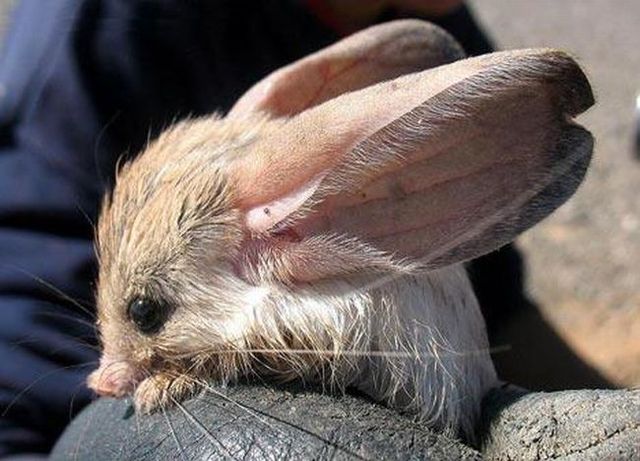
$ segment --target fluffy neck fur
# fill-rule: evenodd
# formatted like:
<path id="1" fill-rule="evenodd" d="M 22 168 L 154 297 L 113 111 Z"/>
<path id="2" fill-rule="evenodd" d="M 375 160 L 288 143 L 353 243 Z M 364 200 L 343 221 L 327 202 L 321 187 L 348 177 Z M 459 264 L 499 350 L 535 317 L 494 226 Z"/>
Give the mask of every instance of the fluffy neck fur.
<path id="1" fill-rule="evenodd" d="M 249 327 L 241 337 L 228 338 L 241 353 L 226 356 L 235 364 L 218 364 L 217 370 L 244 370 L 250 373 L 268 374 L 282 381 L 301 379 L 308 382 L 318 382 L 329 388 L 341 390 L 347 387 L 355 387 L 377 400 L 416 415 L 431 426 L 446 430 L 459 430 L 468 435 L 472 434 L 482 396 L 497 380 L 488 349 L 488 341 L 479 307 L 463 267 L 459 265 L 417 276 L 403 276 L 381 282 L 354 278 L 340 283 L 317 283 L 291 293 L 284 287 L 267 283 L 250 289 L 253 302 L 248 303 L 242 319 L 233 319 Z M 234 379 L 230 374 L 222 379 Z M 245 366 L 237 367 L 239 360 Z"/>

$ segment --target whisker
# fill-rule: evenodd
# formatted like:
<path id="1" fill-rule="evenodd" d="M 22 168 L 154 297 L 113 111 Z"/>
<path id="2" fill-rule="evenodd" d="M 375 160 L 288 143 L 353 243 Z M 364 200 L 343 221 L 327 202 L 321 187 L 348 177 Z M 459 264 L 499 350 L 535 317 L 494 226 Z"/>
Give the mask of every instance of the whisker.
<path id="1" fill-rule="evenodd" d="M 251 416 L 255 417 L 256 419 L 260 421 L 272 430 L 286 436 L 284 432 L 278 428 L 277 428 L 272 425 L 266 420 L 247 406 L 227 396 L 223 393 L 211 387 L 206 381 L 200 380 L 197 382 L 204 388 L 215 395 L 231 403 L 244 411 Z"/>
<path id="2" fill-rule="evenodd" d="M 170 418 L 164 408 L 161 409 L 162 414 L 167 423 L 169 428 L 170 434 L 176 445 L 182 459 L 187 459 L 185 456 L 185 451 L 180 442 L 178 438 Z"/>
<path id="3" fill-rule="evenodd" d="M 220 447 L 222 451 L 226 458 L 233 460 L 235 459 L 231 453 L 212 433 L 196 418 L 179 402 L 172 396 L 170 396 L 171 399 L 176 406 L 185 416 L 188 420 L 198 428 L 202 435 L 208 439 L 212 444 Z"/>
<path id="4" fill-rule="evenodd" d="M 42 316 L 60 318 L 66 320 L 72 321 L 88 327 L 95 331 L 96 324 L 93 322 L 67 314 L 60 312 L 39 312 L 38 315 Z"/>
<path id="5" fill-rule="evenodd" d="M 138 411 L 135 402 L 135 390 L 134 392 L 131 396 L 133 405 L 136 410 L 134 413 L 134 417 L 136 422 L 136 431 L 140 433 L 140 415 Z M 140 382 L 136 384 L 136 387 L 145 379 L 151 378 L 152 375 L 150 370 L 146 367 L 142 367 L 140 371 L 140 372 L 144 377 L 144 378 L 140 380 Z"/>
<path id="6" fill-rule="evenodd" d="M 54 355 L 60 352 L 70 350 L 77 347 L 80 347 L 95 351 L 96 352 L 100 352 L 101 350 L 98 346 L 94 345 L 82 340 L 83 337 L 67 337 L 66 339 L 71 343 L 48 351 L 49 354 Z M 42 340 L 39 338 L 34 337 L 34 335 L 30 335 L 30 337 L 27 337 L 21 340 L 17 340 L 9 344 L 14 347 L 33 344 L 39 344 Z"/>
<path id="7" fill-rule="evenodd" d="M 487 348 L 482 348 L 474 350 L 466 351 L 447 350 L 445 354 L 440 353 L 436 354 L 430 351 L 421 352 L 419 351 L 394 351 L 340 350 L 296 349 L 262 349 L 258 348 L 254 349 L 217 349 L 212 347 L 211 349 L 201 349 L 195 352 L 197 354 L 210 354 L 214 355 L 221 354 L 237 353 L 258 354 L 287 354 L 310 355 L 339 356 L 362 357 L 407 358 L 438 357 L 447 355 L 464 357 L 477 355 L 502 353 L 510 350 L 512 346 L 506 345 Z M 176 356 L 178 358 L 187 358 L 195 353 L 190 351 L 190 353 Z"/>
<path id="8" fill-rule="evenodd" d="M 4 418 L 17 402 L 30 390 L 36 385 L 43 380 L 53 375 L 62 371 L 75 368 L 79 368 L 86 367 L 93 364 L 97 364 L 97 361 L 92 361 L 79 364 L 71 365 L 55 369 L 48 372 L 34 380 L 32 383 L 27 386 L 14 397 L 0 415 L 0 417 Z"/>
<path id="9" fill-rule="evenodd" d="M 90 310 L 87 306 L 82 305 L 79 301 L 68 295 L 54 285 L 41 278 L 34 274 L 21 268 L 16 266 L 10 265 L 11 268 L 31 278 L 39 283 L 43 286 L 50 290 L 64 300 L 70 303 L 74 306 L 78 308 L 87 315 L 91 318 L 95 318 L 95 313 Z"/>
<path id="10" fill-rule="evenodd" d="M 74 409 L 75 399 L 82 389 L 82 388 L 87 385 L 83 382 L 75 386 L 74 391 L 72 394 L 72 397 L 69 404 L 69 422 L 71 422 L 74 416 Z"/>
<path id="11" fill-rule="evenodd" d="M 75 206 L 76 208 L 81 214 L 88 223 L 92 229 L 94 234 L 95 232 L 96 227 L 94 222 L 89 215 L 82 207 L 76 197 L 75 203 L 76 201 Z"/>
<path id="12" fill-rule="evenodd" d="M 96 138 L 94 145 L 94 150 L 93 154 L 94 166 L 102 187 L 104 189 L 106 188 L 107 184 L 103 173 L 100 167 L 98 159 L 98 153 L 100 145 L 107 131 L 120 116 L 123 112 L 119 109 L 105 124 L 101 129 Z"/>
<path id="13" fill-rule="evenodd" d="M 364 457 L 344 447 L 342 447 L 336 443 L 312 431 L 308 430 L 289 421 L 250 406 L 233 400 L 218 391 L 213 393 L 237 405 L 240 405 L 246 411 L 251 410 L 254 417 L 258 414 L 265 416 L 279 423 L 283 424 L 315 438 L 323 442 L 328 446 L 330 446 L 337 450 L 341 451 L 357 459 L 366 460 Z M 279 429 L 277 431 L 286 436 L 284 432 Z"/>
<path id="14" fill-rule="evenodd" d="M 75 448 L 74 451 L 73 459 L 76 460 L 78 459 L 78 455 L 79 453 L 80 447 L 86 435 L 93 423 L 97 415 L 97 412 L 92 412 L 92 414 L 87 424 L 82 428 L 81 433 Z"/>

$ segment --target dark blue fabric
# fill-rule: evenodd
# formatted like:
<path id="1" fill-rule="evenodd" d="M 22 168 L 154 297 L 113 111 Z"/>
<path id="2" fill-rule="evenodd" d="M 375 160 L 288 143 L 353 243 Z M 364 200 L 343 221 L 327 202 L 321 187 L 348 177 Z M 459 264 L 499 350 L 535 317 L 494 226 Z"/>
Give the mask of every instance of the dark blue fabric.
<path id="1" fill-rule="evenodd" d="M 47 452 L 72 415 L 91 398 L 82 381 L 97 359 L 96 342 L 92 322 L 92 282 L 95 271 L 91 239 L 102 193 L 111 185 L 117 158 L 133 156 L 150 137 L 178 118 L 226 109 L 246 88 L 268 72 L 337 39 L 313 19 L 297 1 L 211 0 L 24 0 L 16 12 L 0 64 L 0 84 L 4 89 L 0 105 L 0 412 L 0 455 L 24 452 Z M 461 37 L 473 44 L 477 39 Z"/>
<path id="2" fill-rule="evenodd" d="M 297 20 L 284 26 L 266 2 L 120 1 L 77 0 L 48 2 L 24 1 L 16 12 L 0 69 L 0 80 L 6 95 L 0 105 L 0 406 L 0 453 L 47 451 L 74 412 L 86 404 L 90 396 L 82 382 L 97 358 L 91 316 L 66 298 L 91 306 L 94 265 L 91 238 L 101 195 L 109 185 L 117 159 L 137 152 L 143 143 L 174 119 L 227 108 L 250 84 L 269 71 L 331 41 L 334 37 L 311 22 L 303 11 L 290 6 L 284 17 Z M 307 40 L 295 40 L 296 34 L 305 34 Z M 292 38 L 294 43 L 279 47 Z"/>

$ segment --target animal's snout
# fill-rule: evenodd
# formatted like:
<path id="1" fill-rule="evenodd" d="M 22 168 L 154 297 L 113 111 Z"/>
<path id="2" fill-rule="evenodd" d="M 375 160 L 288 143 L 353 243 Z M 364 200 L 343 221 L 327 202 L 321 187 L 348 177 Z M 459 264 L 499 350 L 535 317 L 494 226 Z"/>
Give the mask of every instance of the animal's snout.
<path id="1" fill-rule="evenodd" d="M 122 361 L 108 360 L 102 359 L 99 368 L 92 372 L 89 376 L 87 381 L 88 387 L 101 396 L 115 397 L 119 398 L 132 393 L 137 382 L 137 374 L 132 366 L 126 362 Z"/>

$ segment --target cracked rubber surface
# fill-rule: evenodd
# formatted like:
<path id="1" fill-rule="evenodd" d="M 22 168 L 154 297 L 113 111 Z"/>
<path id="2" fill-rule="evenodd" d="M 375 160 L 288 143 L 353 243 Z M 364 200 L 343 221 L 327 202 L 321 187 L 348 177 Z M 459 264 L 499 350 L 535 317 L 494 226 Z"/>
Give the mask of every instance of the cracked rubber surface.
<path id="1" fill-rule="evenodd" d="M 548 393 L 531 393 L 513 386 L 507 386 L 491 391 L 484 400 L 480 431 L 483 442 L 483 455 L 453 438 L 437 434 L 391 410 L 356 396 L 331 396 L 309 390 L 244 385 L 226 389 L 217 389 L 184 404 L 185 411 L 175 408 L 167 412 L 139 417 L 134 414 L 128 400 L 99 399 L 83 411 L 72 423 L 54 449 L 52 460 L 152 460 L 156 459 L 195 460 L 235 459 L 256 460 L 270 459 L 465 460 L 536 460 L 540 459 L 581 460 L 640 460 L 640 391 L 583 390 Z"/>
<path id="2" fill-rule="evenodd" d="M 349 396 L 337 397 L 309 391 L 273 389 L 265 387 L 236 386 L 220 391 L 224 396 L 209 394 L 191 400 L 184 405 L 190 416 L 175 408 L 164 414 L 155 414 L 138 418 L 132 412 L 129 401 L 106 399 L 96 401 L 81 413 L 68 428 L 54 450 L 52 460 L 144 460 L 161 459 L 178 460 L 195 459 L 199 460 L 240 459 L 246 460 L 285 459 L 345 460 L 349 459 L 384 460 L 481 460 L 479 453 L 452 438 L 433 432 L 393 411 L 359 397 Z"/>
<path id="3" fill-rule="evenodd" d="M 489 392 L 484 403 L 483 429 L 485 438 L 483 452 L 487 460 L 529 460 L 550 459 L 573 460 L 640 460 L 640 390 L 631 391 L 591 390 L 567 391 L 548 393 L 530 393 L 511 386 Z"/>

